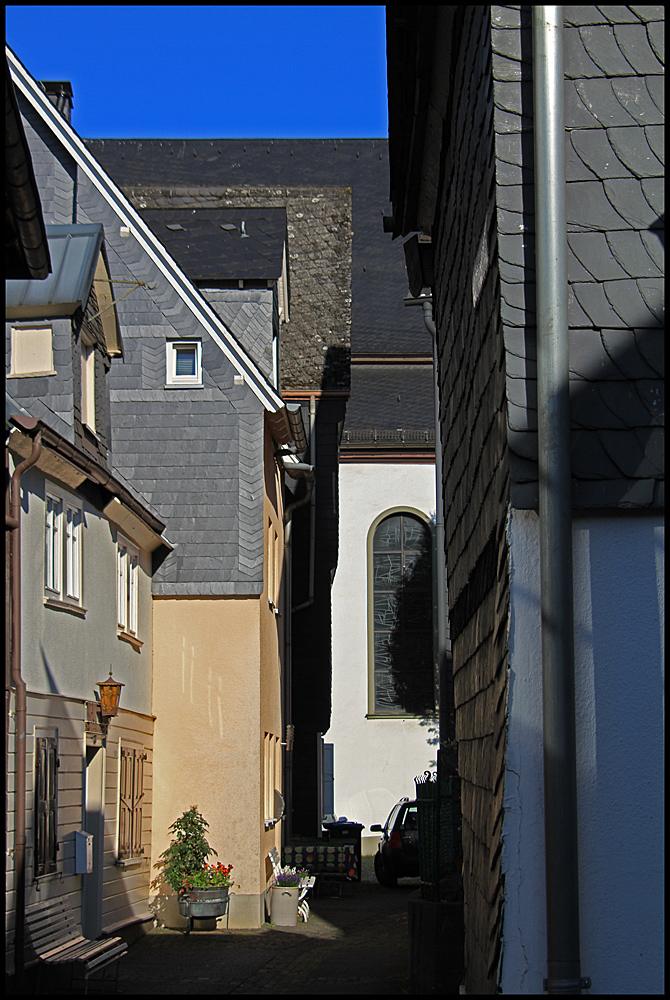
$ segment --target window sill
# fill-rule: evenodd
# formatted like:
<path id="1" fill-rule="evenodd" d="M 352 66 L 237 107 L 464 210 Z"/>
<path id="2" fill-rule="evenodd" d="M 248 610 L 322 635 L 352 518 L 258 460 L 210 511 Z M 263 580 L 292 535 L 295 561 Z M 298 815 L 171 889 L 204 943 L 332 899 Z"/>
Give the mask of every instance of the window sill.
<path id="1" fill-rule="evenodd" d="M 204 387 L 203 382 L 186 382 L 182 383 L 166 383 L 164 386 L 165 389 L 183 389 L 200 389 Z"/>
<path id="2" fill-rule="evenodd" d="M 128 643 L 139 653 L 143 645 L 143 641 L 141 641 L 135 636 L 129 633 L 122 631 L 117 631 L 117 638 L 120 640 Z"/>
<path id="3" fill-rule="evenodd" d="M 10 372 L 7 378 L 35 378 L 58 375 L 56 370 L 50 370 L 52 371 L 32 372 L 26 372 L 20 373 Z"/>
<path id="4" fill-rule="evenodd" d="M 71 603 L 55 598 L 49 597 L 45 597 L 44 602 L 44 606 L 55 610 L 64 611 L 85 619 L 87 610 L 80 605 Z"/>
<path id="5" fill-rule="evenodd" d="M 122 859 L 117 859 L 115 863 L 116 866 L 122 868 L 127 868 L 142 865 L 143 862 L 148 862 L 148 858 L 143 855 L 137 857 Z"/>

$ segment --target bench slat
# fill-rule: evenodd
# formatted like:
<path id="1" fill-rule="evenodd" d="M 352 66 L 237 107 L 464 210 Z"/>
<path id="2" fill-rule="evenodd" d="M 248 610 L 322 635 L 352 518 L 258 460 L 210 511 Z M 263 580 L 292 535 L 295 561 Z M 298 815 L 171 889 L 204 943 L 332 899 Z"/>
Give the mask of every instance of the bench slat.
<path id="1" fill-rule="evenodd" d="M 33 906 L 26 910 L 27 943 L 35 955 L 37 960 L 49 965 L 73 963 L 83 967 L 87 978 L 94 971 L 101 970 L 127 953 L 127 944 L 119 937 L 93 941 L 83 936 L 75 914 L 68 902 L 62 898 Z"/>

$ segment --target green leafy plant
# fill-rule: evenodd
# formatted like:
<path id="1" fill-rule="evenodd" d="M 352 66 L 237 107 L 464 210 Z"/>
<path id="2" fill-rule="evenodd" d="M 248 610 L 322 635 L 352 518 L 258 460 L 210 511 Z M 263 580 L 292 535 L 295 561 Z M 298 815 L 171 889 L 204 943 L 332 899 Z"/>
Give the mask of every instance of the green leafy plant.
<path id="1" fill-rule="evenodd" d="M 208 865 L 207 860 L 210 855 L 218 856 L 216 851 L 210 847 L 205 835 L 209 825 L 202 815 L 197 811 L 197 806 L 192 806 L 170 826 L 168 831 L 175 835 L 168 848 L 160 856 L 154 867 L 159 870 L 159 874 L 151 884 L 153 889 L 159 889 L 163 880 L 169 884 L 174 891 L 178 892 L 190 887 L 199 887 L 192 879 L 201 879 L 206 884 L 202 886 L 230 884 L 229 873 L 232 866 Z M 219 881 L 205 881 L 209 878 Z"/>

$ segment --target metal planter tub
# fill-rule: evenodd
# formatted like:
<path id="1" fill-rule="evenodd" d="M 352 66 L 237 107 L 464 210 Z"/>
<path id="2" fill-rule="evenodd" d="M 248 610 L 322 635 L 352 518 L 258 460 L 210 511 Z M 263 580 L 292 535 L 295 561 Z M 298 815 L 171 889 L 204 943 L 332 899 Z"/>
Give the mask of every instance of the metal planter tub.
<path id="1" fill-rule="evenodd" d="M 229 886 L 219 886 L 203 889 L 187 889 L 180 892 L 178 901 L 180 914 L 187 918 L 187 935 L 192 928 L 192 919 L 215 918 L 224 915 L 227 911 L 229 900 Z"/>

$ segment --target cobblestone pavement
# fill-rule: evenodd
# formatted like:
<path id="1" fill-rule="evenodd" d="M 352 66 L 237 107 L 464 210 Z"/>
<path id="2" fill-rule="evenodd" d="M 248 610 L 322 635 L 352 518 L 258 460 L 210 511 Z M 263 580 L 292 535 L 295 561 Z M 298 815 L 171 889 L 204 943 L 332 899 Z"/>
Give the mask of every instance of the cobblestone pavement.
<path id="1" fill-rule="evenodd" d="M 348 887 L 341 897 L 325 896 L 310 901 L 310 918 L 305 924 L 300 920 L 296 928 L 278 928 L 268 925 L 257 931 L 194 931 L 187 936 L 178 931 L 155 928 L 135 942 L 120 964 L 118 992 L 124 994 L 408 994 L 409 952 L 407 905 L 411 894 L 419 889 L 418 879 L 401 880 L 395 890 L 380 886 L 373 877 L 372 859 L 364 858 L 362 882 Z"/>

